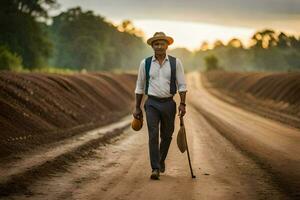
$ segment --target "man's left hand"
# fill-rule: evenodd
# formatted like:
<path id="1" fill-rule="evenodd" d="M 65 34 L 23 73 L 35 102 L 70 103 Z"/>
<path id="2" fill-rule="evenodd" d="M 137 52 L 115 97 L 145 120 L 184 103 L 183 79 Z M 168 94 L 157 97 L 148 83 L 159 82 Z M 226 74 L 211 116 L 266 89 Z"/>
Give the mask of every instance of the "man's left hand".
<path id="1" fill-rule="evenodd" d="M 180 104 L 178 108 L 179 114 L 178 112 L 178 116 L 183 117 L 185 115 L 186 111 L 186 106 L 182 104 Z"/>

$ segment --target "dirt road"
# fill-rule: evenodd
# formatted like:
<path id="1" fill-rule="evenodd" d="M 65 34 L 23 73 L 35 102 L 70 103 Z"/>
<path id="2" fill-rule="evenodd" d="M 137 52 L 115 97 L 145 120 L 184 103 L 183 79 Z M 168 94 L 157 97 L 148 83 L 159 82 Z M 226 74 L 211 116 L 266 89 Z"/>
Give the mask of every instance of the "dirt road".
<path id="1" fill-rule="evenodd" d="M 261 117 L 220 101 L 208 93 L 202 86 L 198 73 L 188 75 L 188 83 L 193 86 L 189 88 L 187 113 L 185 122 L 192 162 L 196 179 L 191 179 L 186 154 L 181 154 L 176 145 L 176 137 L 180 122 L 176 121 L 176 127 L 166 164 L 166 171 L 157 182 L 149 179 L 151 170 L 148 155 L 147 131 L 145 126 L 140 132 L 135 132 L 129 129 L 125 129 L 124 133 L 105 145 L 96 146 L 85 155 L 70 161 L 64 166 L 65 170 L 53 171 L 43 178 L 36 178 L 28 188 L 27 192 L 19 194 L 11 194 L 3 199 L 123 199 L 159 199 L 163 200 L 172 199 L 268 199 L 299 199 L 300 153 L 300 131 Z"/>

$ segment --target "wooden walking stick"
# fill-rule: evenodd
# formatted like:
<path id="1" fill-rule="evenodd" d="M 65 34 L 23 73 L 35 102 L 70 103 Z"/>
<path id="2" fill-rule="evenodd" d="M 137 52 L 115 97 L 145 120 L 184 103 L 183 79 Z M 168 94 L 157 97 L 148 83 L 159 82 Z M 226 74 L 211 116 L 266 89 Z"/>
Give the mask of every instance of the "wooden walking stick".
<path id="1" fill-rule="evenodd" d="M 187 153 L 191 175 L 192 178 L 196 178 L 196 176 L 194 175 L 190 159 L 189 148 L 188 150 L 188 145 L 187 141 L 185 128 L 183 118 L 184 117 L 180 116 L 180 127 L 177 137 L 177 143 L 179 150 L 180 148 L 181 153 L 185 153 L 183 152 L 187 151 Z"/>

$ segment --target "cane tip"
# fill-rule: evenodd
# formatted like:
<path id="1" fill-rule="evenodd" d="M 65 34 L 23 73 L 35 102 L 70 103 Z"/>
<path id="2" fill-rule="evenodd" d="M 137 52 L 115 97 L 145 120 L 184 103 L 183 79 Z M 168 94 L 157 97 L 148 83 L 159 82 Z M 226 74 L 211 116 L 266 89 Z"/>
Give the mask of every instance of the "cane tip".
<path id="1" fill-rule="evenodd" d="M 195 174 L 194 176 L 193 174 L 192 178 L 196 178 Z"/>

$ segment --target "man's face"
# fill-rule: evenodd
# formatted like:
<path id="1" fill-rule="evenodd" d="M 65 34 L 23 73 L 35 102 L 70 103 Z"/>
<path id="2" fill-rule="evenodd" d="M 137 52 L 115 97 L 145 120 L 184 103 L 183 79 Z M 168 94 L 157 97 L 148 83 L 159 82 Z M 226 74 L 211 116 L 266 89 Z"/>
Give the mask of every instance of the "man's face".
<path id="1" fill-rule="evenodd" d="M 167 49 L 168 49 L 168 45 L 167 41 L 163 40 L 157 40 L 152 43 L 152 47 L 156 55 L 157 54 L 165 54 Z"/>

